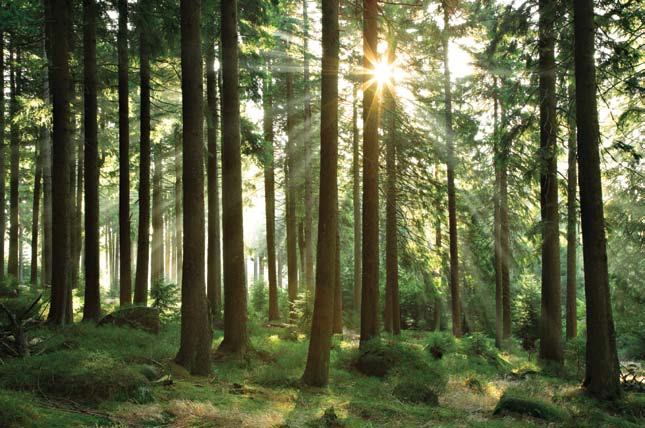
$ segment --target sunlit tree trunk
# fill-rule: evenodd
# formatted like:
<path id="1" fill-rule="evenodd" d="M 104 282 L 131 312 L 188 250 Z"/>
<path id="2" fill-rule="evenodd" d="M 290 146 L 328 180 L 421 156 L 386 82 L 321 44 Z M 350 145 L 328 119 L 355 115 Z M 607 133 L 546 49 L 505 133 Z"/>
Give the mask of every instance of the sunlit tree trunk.
<path id="1" fill-rule="evenodd" d="M 339 47 L 338 0 L 322 0 L 322 45 L 323 49 L 322 64 L 321 99 L 321 154 L 318 229 L 316 283 L 313 316 L 307 359 L 303 380 L 306 385 L 323 386 L 328 383 L 330 353 L 334 307 L 334 294 L 336 269 L 337 233 L 337 168 L 338 146 L 338 63 Z"/>
<path id="2" fill-rule="evenodd" d="M 585 375 L 583 386 L 589 394 L 596 398 L 610 400 L 620 397 L 620 374 L 617 355 L 608 274 L 599 149 L 600 141 L 596 95 L 596 76 L 594 56 L 594 2 L 590 0 L 576 0 L 574 4 L 576 112 L 579 179 L 585 282 L 587 337 Z"/>
<path id="3" fill-rule="evenodd" d="M 312 143 L 311 132 L 311 120 L 312 116 L 310 95 L 309 90 L 309 54 L 308 49 L 309 27 L 307 6 L 309 1 L 303 0 L 303 27 L 304 35 L 303 40 L 304 62 L 304 127 L 303 131 L 304 153 L 304 180 L 305 190 L 304 207 L 305 211 L 304 228 L 305 258 L 305 265 L 304 272 L 307 295 L 307 305 L 310 310 L 313 303 L 314 289 L 314 271 L 313 248 L 312 221 L 312 213 L 313 205 L 311 161 L 312 152 L 311 147 Z"/>
<path id="4" fill-rule="evenodd" d="M 10 102 L 10 115 L 11 119 L 10 126 L 10 215 L 9 248 L 8 275 L 17 280 L 19 275 L 18 256 L 19 250 L 18 246 L 19 187 L 20 139 L 18 125 L 15 119 L 18 112 L 18 102 L 17 98 L 20 94 L 21 84 L 20 52 L 13 46 L 10 52 L 10 85 L 11 89 Z M 13 40 L 12 45 L 16 45 Z"/>
<path id="5" fill-rule="evenodd" d="M 163 234 L 163 216 L 162 179 L 163 172 L 161 146 L 157 145 L 154 155 L 154 164 L 152 184 L 152 240 L 151 263 L 151 282 L 153 287 L 164 279 L 163 258 L 164 253 Z"/>
<path id="6" fill-rule="evenodd" d="M 205 282 L 205 272 L 203 262 L 205 258 L 204 183 L 203 117 L 203 101 L 201 27 L 201 0 L 180 0 L 181 28 L 181 67 L 183 142 L 183 157 L 184 161 L 183 180 L 187 187 L 183 197 L 185 210 L 184 221 L 184 245 L 185 253 L 181 294 L 182 299 L 180 348 L 175 361 L 195 375 L 209 375 L 211 371 L 210 356 L 212 334 L 207 306 Z"/>
<path id="7" fill-rule="evenodd" d="M 363 221 L 362 286 L 360 344 L 378 336 L 379 332 L 378 312 L 379 304 L 379 205 L 378 182 L 379 156 L 378 133 L 380 110 L 380 101 L 377 92 L 377 83 L 370 78 L 369 71 L 374 69 L 374 65 L 377 60 L 378 26 L 378 6 L 376 0 L 364 0 L 363 17 L 363 51 L 364 55 L 363 66 L 367 72 L 364 78 L 365 82 L 363 94 Z"/>
<path id="8" fill-rule="evenodd" d="M 264 80 L 263 95 L 263 106 L 264 114 L 263 121 L 265 145 L 264 164 L 265 200 L 266 218 L 266 233 L 268 272 L 269 300 L 268 319 L 271 321 L 279 319 L 278 294 L 277 286 L 276 269 L 275 216 L 275 183 L 274 160 L 274 131 L 273 92 L 271 70 L 269 61 L 267 61 L 267 76 Z"/>
<path id="9" fill-rule="evenodd" d="M 0 246 L 0 280 L 4 279 L 5 257 L 4 245 L 6 229 L 5 208 L 6 203 L 5 180 L 6 173 L 5 168 L 5 87 L 4 40 L 4 33 L 0 28 L 0 117 L 0 239 L 2 243 Z"/>
<path id="10" fill-rule="evenodd" d="M 503 334 L 503 292 L 501 258 L 501 237 L 500 214 L 500 180 L 501 176 L 500 167 L 500 150 L 499 111 L 499 107 L 497 79 L 494 77 L 494 109 L 493 144 L 494 148 L 493 152 L 495 177 L 493 196 L 494 213 L 493 211 L 494 257 L 495 283 L 495 313 L 496 317 L 495 330 L 495 346 L 500 350 L 502 346 Z"/>
<path id="11" fill-rule="evenodd" d="M 221 268 L 220 245 L 220 228 L 218 160 L 217 136 L 219 120 L 217 93 L 218 79 L 214 68 L 216 28 L 214 22 L 208 26 L 210 32 L 206 47 L 206 65 L 207 105 L 206 114 L 208 159 L 207 157 L 208 195 L 208 242 L 207 265 L 207 293 L 211 313 L 213 320 L 219 322 L 221 318 Z"/>
<path id="12" fill-rule="evenodd" d="M 52 238 L 52 288 L 48 321 L 53 324 L 64 324 L 65 318 L 68 290 L 67 283 L 68 279 L 69 235 L 69 156 L 70 143 L 69 124 L 69 90 L 70 86 L 69 61 L 70 12 L 68 6 L 68 0 L 46 0 L 46 22 L 51 55 L 50 84 L 52 91 L 53 117 L 53 148 L 52 187 L 52 215 L 53 219 Z"/>
<path id="13" fill-rule="evenodd" d="M 460 337 L 462 333 L 462 325 L 459 275 L 458 244 L 456 202 L 456 195 L 454 179 L 454 170 L 455 166 L 452 119 L 452 98 L 449 62 L 450 16 L 449 4 L 444 0 L 443 4 L 444 20 L 444 29 L 442 37 L 443 51 L 444 79 L 445 111 L 445 134 L 447 166 L 448 209 L 449 223 L 449 244 L 450 266 L 450 281 L 452 316 L 452 329 L 454 337 Z"/>
<path id="14" fill-rule="evenodd" d="M 130 207 L 130 154 L 129 117 L 128 50 L 128 31 L 127 27 L 128 5 L 127 0 L 118 0 L 117 6 L 119 15 L 118 22 L 117 44 L 118 58 L 118 92 L 119 114 L 119 252 L 119 263 L 120 305 L 128 305 L 132 303 L 132 269 Z"/>
<path id="15" fill-rule="evenodd" d="M 175 174 L 174 193 L 175 215 L 175 233 L 174 233 L 176 253 L 176 261 L 175 259 L 177 285 L 181 287 L 182 270 L 183 260 L 183 249 L 182 245 L 183 241 L 183 210 L 181 201 L 183 185 L 182 180 L 182 169 L 181 148 L 182 140 L 181 131 L 177 130 L 176 129 L 174 137 L 174 156 Z"/>
<path id="16" fill-rule="evenodd" d="M 134 303 L 146 305 L 148 297 L 148 281 L 150 253 L 150 159 L 151 155 L 150 136 L 150 66 L 149 62 L 150 38 L 146 14 L 151 12 L 148 0 L 139 0 L 138 7 L 139 18 L 138 27 L 139 34 L 140 84 L 140 151 L 139 202 L 139 211 L 137 257 L 135 284 Z"/>
<path id="17" fill-rule="evenodd" d="M 554 24 L 556 3 L 552 0 L 539 0 L 539 89 L 540 111 L 540 160 L 541 164 L 540 193 L 542 228 L 542 269 L 540 343 L 539 357 L 544 361 L 562 362 L 560 290 L 559 229 L 557 168 L 557 127 L 555 81 L 556 76 Z"/>
<path id="18" fill-rule="evenodd" d="M 353 227 L 354 225 L 353 244 L 354 256 L 353 261 L 354 277 L 353 300 L 353 308 L 356 314 L 360 314 L 361 302 L 361 280 L 362 276 L 361 263 L 361 210 L 360 205 L 361 201 L 360 190 L 359 132 L 358 125 L 358 85 L 353 84 L 352 123 L 352 191 L 353 213 Z"/>
<path id="19" fill-rule="evenodd" d="M 221 1 L 222 91 L 222 208 L 224 295 L 224 339 L 219 348 L 222 351 L 234 353 L 244 353 L 248 347 L 247 316 L 247 293 L 244 262 L 242 181 L 241 163 L 239 83 L 237 17 L 237 0 Z"/>
<path id="20" fill-rule="evenodd" d="M 335 261 L 334 286 L 334 296 L 333 331 L 334 334 L 343 334 L 343 307 L 342 294 L 341 271 L 340 242 L 340 235 L 338 226 L 337 225 L 336 236 Z"/>
<path id="21" fill-rule="evenodd" d="M 576 201 L 577 191 L 577 169 L 576 165 L 577 159 L 576 135 L 575 106 L 575 86 L 572 78 L 569 78 L 568 91 L 568 110 L 567 114 L 568 126 L 568 159 L 567 182 L 567 271 L 566 306 L 566 336 L 568 340 L 577 337 L 577 282 L 576 278 L 577 262 L 577 205 Z"/>
<path id="22" fill-rule="evenodd" d="M 83 0 L 84 25 L 83 29 L 84 75 L 84 114 L 85 160 L 84 165 L 85 183 L 85 296 L 83 310 L 83 319 L 97 321 L 100 315 L 99 258 L 99 163 L 97 117 L 98 112 L 97 101 L 96 31 L 96 0 Z M 80 188 L 76 190 L 80 192 Z"/>
<path id="23" fill-rule="evenodd" d="M 38 279 L 38 255 L 40 202 L 42 175 L 42 150 L 40 147 L 36 152 L 36 161 L 34 179 L 33 202 L 32 208 L 31 249 L 30 284 L 37 285 Z"/>

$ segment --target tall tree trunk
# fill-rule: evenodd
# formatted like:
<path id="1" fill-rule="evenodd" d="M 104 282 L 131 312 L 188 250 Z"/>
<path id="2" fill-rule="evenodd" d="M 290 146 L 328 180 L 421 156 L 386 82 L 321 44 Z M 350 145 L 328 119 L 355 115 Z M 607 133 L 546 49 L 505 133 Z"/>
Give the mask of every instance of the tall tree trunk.
<path id="1" fill-rule="evenodd" d="M 96 0 L 83 0 L 84 27 L 83 41 L 84 51 L 84 105 L 85 165 L 85 268 L 85 295 L 83 311 L 83 320 L 97 321 L 100 316 L 99 251 L 99 163 L 97 117 L 98 112 L 97 103 L 97 75 L 96 52 Z"/>
<path id="2" fill-rule="evenodd" d="M 608 274 L 599 150 L 600 138 L 596 97 L 596 76 L 594 58 L 594 3 L 590 0 L 574 1 L 576 113 L 579 179 L 585 280 L 587 338 L 585 374 L 583 386 L 589 394 L 596 398 L 610 400 L 621 396 L 618 359 L 617 355 Z"/>
<path id="3" fill-rule="evenodd" d="M 392 86 L 385 89 L 386 116 L 387 128 L 386 161 L 386 277 L 384 327 L 387 332 L 396 335 L 400 335 L 400 315 L 398 285 L 398 237 L 397 214 L 397 165 L 396 146 L 397 142 L 396 129 L 396 105 L 394 87 Z M 391 33 L 388 42 L 388 63 L 392 64 L 396 57 L 396 42 Z"/>
<path id="4" fill-rule="evenodd" d="M 139 212 L 137 258 L 135 281 L 134 303 L 146 305 L 148 296 L 148 282 L 150 251 L 150 162 L 151 151 L 150 140 L 150 68 L 149 59 L 150 45 L 148 25 L 146 21 L 150 6 L 148 0 L 139 0 L 139 33 L 140 41 L 139 45 L 140 67 L 140 167 L 139 190 Z"/>
<path id="5" fill-rule="evenodd" d="M 379 335 L 378 309 L 379 293 L 379 205 L 378 182 L 379 156 L 378 133 L 380 110 L 380 103 L 377 91 L 377 83 L 369 77 L 369 72 L 374 69 L 377 60 L 378 28 L 378 9 L 377 0 L 363 0 L 363 51 L 364 55 L 363 66 L 367 72 L 364 78 L 363 107 L 363 220 L 362 287 L 360 344 L 364 343 Z"/>
<path id="6" fill-rule="evenodd" d="M 164 279 L 164 272 L 163 265 L 164 259 L 163 230 L 163 203 L 161 183 L 163 173 L 161 147 L 157 145 L 154 155 L 154 166 L 152 184 L 152 240 L 151 263 L 151 282 L 153 287 Z"/>
<path id="7" fill-rule="evenodd" d="M 336 234 L 335 263 L 334 284 L 334 296 L 333 331 L 334 334 L 343 334 L 343 317 L 342 319 L 343 311 L 342 290 L 341 273 L 340 240 L 339 228 L 337 225 Z M 338 208 L 337 210 L 337 219 L 338 217 Z"/>
<path id="8" fill-rule="evenodd" d="M 182 245 L 183 239 L 183 211 L 181 202 L 183 185 L 182 180 L 182 163 L 180 147 L 182 143 L 181 133 L 176 129 L 174 139 L 174 151 L 175 173 L 174 195 L 175 211 L 175 229 L 176 267 L 177 286 L 181 287 L 182 270 L 183 260 L 183 249 Z"/>
<path id="9" fill-rule="evenodd" d="M 68 0 L 46 0 L 46 19 L 48 43 L 51 53 L 50 86 L 52 90 L 53 118 L 53 150 L 52 187 L 52 288 L 48 321 L 53 324 L 63 324 L 65 319 L 68 289 L 67 285 L 69 264 L 69 157 L 70 140 L 69 127 L 69 87 L 70 76 L 69 69 L 69 41 L 71 24 Z"/>
<path id="10" fill-rule="evenodd" d="M 132 269 L 130 207 L 130 153 L 129 119 L 128 48 L 128 31 L 127 27 L 128 5 L 128 0 L 118 0 L 118 11 L 119 15 L 118 22 L 117 48 L 118 52 L 118 85 L 119 119 L 119 248 L 120 252 L 119 259 L 119 279 L 120 289 L 119 293 L 120 305 L 128 305 L 132 303 Z"/>
<path id="11" fill-rule="evenodd" d="M 540 338 L 540 347 L 539 356 L 542 360 L 558 362 L 562 361 L 560 291 L 559 228 L 557 170 L 557 130 L 555 80 L 556 76 L 554 23 L 556 3 L 552 0 L 539 0 L 539 88 L 540 110 L 540 155 L 541 165 L 540 194 L 542 226 L 542 272 Z"/>
<path id="12" fill-rule="evenodd" d="M 19 189 L 20 171 L 19 173 L 20 153 L 20 146 L 18 124 L 14 121 L 18 112 L 18 103 L 17 98 L 20 94 L 21 84 L 20 53 L 13 45 L 10 55 L 10 84 L 11 88 L 10 109 L 10 115 L 11 119 L 10 128 L 10 215 L 9 248 L 8 275 L 17 280 L 19 275 L 18 256 L 19 250 L 18 245 Z M 14 40 L 11 44 L 15 44 Z"/>
<path id="13" fill-rule="evenodd" d="M 38 279 L 38 263 L 39 229 L 40 200 L 42 172 L 42 149 L 38 149 L 36 156 L 36 162 L 34 180 L 33 200 L 31 238 L 30 284 L 37 285 Z"/>
<path id="14" fill-rule="evenodd" d="M 51 178 L 52 170 L 52 159 L 51 132 L 48 126 L 42 125 L 40 132 L 41 167 L 42 175 L 42 189 L 43 193 L 42 214 L 42 240 L 41 283 L 43 287 L 51 285 L 52 263 L 52 186 Z M 43 35 L 43 56 L 48 66 L 45 70 L 42 91 L 42 95 L 46 105 L 50 105 L 49 66 L 50 59 L 48 54 L 47 41 L 47 37 L 44 30 Z M 4 165 L 2 165 L 0 174 L 2 175 L 1 181 L 4 183 Z M 0 191 L 2 194 L 0 197 L 4 201 L 4 186 L 2 183 Z M 0 221 L 0 227 L 4 228 L 4 221 Z M 0 236 L 4 235 L 3 231 L 0 231 Z M 4 207 L 4 202 L 0 206 Z M 1 217 L 4 218 L 4 212 Z M 0 277 L 2 270 L 0 269 Z"/>
<path id="15" fill-rule="evenodd" d="M 280 317 L 278 303 L 278 294 L 276 272 L 275 213 L 275 183 L 274 160 L 274 135 L 273 124 L 274 120 L 273 105 L 273 92 L 271 70 L 269 61 L 267 61 L 267 76 L 264 81 L 263 94 L 263 104 L 264 116 L 263 121 L 265 145 L 264 166 L 265 199 L 266 215 L 266 230 L 268 270 L 269 296 L 269 310 L 268 317 L 269 321 L 278 320 Z"/>
<path id="16" fill-rule="evenodd" d="M 442 39 L 443 48 L 445 108 L 445 134 L 447 161 L 447 181 L 448 199 L 449 233 L 450 277 L 450 281 L 452 316 L 452 329 L 454 337 L 462 337 L 462 325 L 459 277 L 458 242 L 456 210 L 456 195 L 454 179 L 454 174 L 455 163 L 453 138 L 451 81 L 449 64 L 450 12 L 448 2 L 443 0 L 444 28 Z"/>
<path id="17" fill-rule="evenodd" d="M 577 186 L 577 173 L 576 162 L 577 153 L 576 140 L 577 136 L 576 131 L 575 89 L 573 78 L 570 76 L 568 87 L 568 110 L 567 114 L 568 128 L 568 160 L 567 183 L 567 266 L 566 311 L 566 336 L 568 340 L 577 337 L 577 281 L 576 277 L 577 253 L 577 208 L 576 204 Z"/>
<path id="18" fill-rule="evenodd" d="M 352 174 L 353 186 L 352 190 L 353 212 L 353 241 L 354 258 L 353 262 L 354 276 L 353 301 L 353 309 L 356 314 L 360 314 L 361 302 L 361 280 L 362 276 L 361 265 L 361 210 L 360 205 L 361 201 L 360 190 L 359 140 L 358 117 L 358 85 L 354 83 L 353 87 L 352 120 Z"/>
<path id="19" fill-rule="evenodd" d="M 496 317 L 495 330 L 495 345 L 498 349 L 502 349 L 504 319 L 503 318 L 503 286 L 501 260 L 501 247 L 500 202 L 501 163 L 500 158 L 500 137 L 498 113 L 499 111 L 499 105 L 497 79 L 494 77 L 494 91 L 493 100 L 494 104 L 493 151 L 495 177 L 493 201 L 494 208 L 493 213 L 494 257 L 495 283 L 495 313 Z"/>
<path id="20" fill-rule="evenodd" d="M 205 287 L 205 273 L 203 262 L 205 258 L 204 189 L 203 114 L 203 95 L 201 45 L 201 0 L 180 0 L 181 26 L 182 113 L 183 125 L 183 156 L 184 160 L 183 179 L 187 190 L 183 196 L 185 210 L 184 223 L 184 244 L 185 253 L 181 294 L 182 299 L 180 348 L 175 361 L 189 370 L 193 375 L 210 375 L 210 355 L 212 336 Z"/>
<path id="21" fill-rule="evenodd" d="M 325 386 L 328 381 L 330 352 L 333 322 L 335 277 L 336 273 L 337 223 L 337 202 L 338 114 L 338 63 L 339 49 L 338 0 L 322 0 L 322 45 L 323 49 L 322 64 L 321 99 L 321 154 L 318 229 L 316 283 L 313 316 L 307 360 L 303 380 L 305 384 L 316 386 Z"/>
<path id="22" fill-rule="evenodd" d="M 221 1 L 221 23 L 222 65 L 222 194 L 223 204 L 222 208 L 224 288 L 224 339 L 220 346 L 219 350 L 235 353 L 244 353 L 248 347 L 247 316 L 247 291 L 245 278 L 243 228 L 243 208 L 241 172 L 240 119 L 238 84 L 239 84 L 237 23 L 237 0 Z"/>
<path id="23" fill-rule="evenodd" d="M 294 106 L 292 60 L 287 58 L 288 64 L 286 74 L 287 120 L 287 133 L 288 139 L 287 143 L 286 206 L 286 223 L 288 279 L 289 319 L 292 324 L 296 319 L 296 304 L 298 289 L 297 235 L 296 207 L 297 193 L 297 177 L 296 170 L 297 166 L 296 157 L 295 115 Z"/>
<path id="24" fill-rule="evenodd" d="M 308 41 L 309 33 L 308 10 L 307 12 L 308 4 L 307 0 L 303 0 L 303 27 L 304 35 L 303 39 L 304 63 L 304 127 L 303 131 L 304 149 L 304 180 L 305 190 L 304 207 L 305 211 L 304 228 L 305 256 L 305 280 L 307 296 L 307 303 L 309 310 L 313 304 L 314 288 L 314 271 L 313 248 L 312 223 L 313 195 L 312 196 L 311 149 L 312 142 L 311 135 L 311 102 L 309 90 L 309 64 Z"/>
<path id="25" fill-rule="evenodd" d="M 4 49 L 4 33 L 0 29 L 0 118 L 0 239 L 2 243 L 0 246 L 0 280 L 4 279 L 5 261 L 5 255 L 4 246 L 6 230 L 5 208 L 6 204 L 5 179 L 6 174 L 5 167 L 5 93 L 5 78 Z"/>
<path id="26" fill-rule="evenodd" d="M 207 114 L 206 120 L 207 126 L 207 137 L 208 157 L 207 161 L 208 187 L 208 222 L 207 287 L 211 313 L 214 321 L 221 322 L 221 268 L 220 245 L 220 226 L 218 160 L 217 147 L 217 136 L 219 120 L 217 93 L 218 79 L 214 68 L 216 29 L 214 23 L 208 25 L 211 33 L 207 42 L 206 51 Z"/>
<path id="27" fill-rule="evenodd" d="M 502 292 L 503 318 L 503 339 L 511 337 L 512 321 L 511 315 L 510 276 L 510 237 L 508 207 L 508 167 L 511 141 L 502 140 L 501 153 L 499 202 L 500 230 L 500 244 Z"/>

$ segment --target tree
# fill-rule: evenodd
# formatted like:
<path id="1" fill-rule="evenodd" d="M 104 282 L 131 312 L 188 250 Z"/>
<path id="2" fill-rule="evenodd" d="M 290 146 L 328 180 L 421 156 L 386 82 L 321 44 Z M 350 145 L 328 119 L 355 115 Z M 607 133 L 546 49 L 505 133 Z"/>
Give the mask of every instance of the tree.
<path id="1" fill-rule="evenodd" d="M 19 265 L 18 261 L 19 245 L 19 187 L 20 175 L 19 171 L 20 157 L 20 139 L 17 121 L 15 120 L 18 113 L 18 98 L 21 87 L 21 72 L 20 49 L 15 47 L 15 41 L 12 41 L 12 48 L 10 52 L 10 87 L 11 91 L 10 100 L 10 115 L 11 119 L 10 128 L 10 219 L 9 244 L 8 275 L 19 281 Z"/>
<path id="2" fill-rule="evenodd" d="M 140 80 L 140 142 L 139 215 L 137 250 L 137 260 L 135 282 L 134 303 L 146 305 L 148 296 L 148 280 L 150 252 L 150 238 L 149 234 L 150 222 L 150 164 L 151 157 L 150 132 L 150 37 L 147 19 L 147 15 L 151 6 L 147 0 L 139 0 L 138 7 L 139 54 L 140 64 L 139 76 Z"/>
<path id="3" fill-rule="evenodd" d="M 577 223 L 577 171 L 576 164 L 577 158 L 575 108 L 575 88 L 572 75 L 568 77 L 569 82 L 567 86 L 568 100 L 567 123 L 568 121 L 568 158 L 567 181 L 567 257 L 566 308 L 566 336 L 568 340 L 577 337 Z"/>
<path id="4" fill-rule="evenodd" d="M 163 230 L 163 211 L 162 188 L 162 177 L 163 173 L 161 145 L 156 145 L 154 153 L 152 183 L 152 239 L 151 262 L 151 282 L 153 287 L 158 285 L 164 278 L 164 253 Z"/>
<path id="5" fill-rule="evenodd" d="M 6 173 L 5 168 L 5 144 L 4 140 L 5 136 L 5 86 L 4 39 L 4 32 L 0 28 L 0 237 L 2 237 L 3 244 L 0 247 L 0 279 L 4 279 L 5 263 L 4 241 L 6 229 L 5 208 L 6 203 L 5 178 Z"/>
<path id="6" fill-rule="evenodd" d="M 562 362 L 560 291 L 559 229 L 557 170 L 557 131 L 555 81 L 556 76 L 554 24 L 555 20 L 555 2 L 551 0 L 539 0 L 539 90 L 540 112 L 540 156 L 541 166 L 540 189 L 540 201 L 542 224 L 542 272 L 540 338 L 540 349 L 539 356 L 542 360 L 558 362 Z"/>
<path id="7" fill-rule="evenodd" d="M 287 113 L 287 131 L 286 166 L 286 235 L 288 278 L 289 320 L 293 324 L 296 319 L 296 302 L 298 295 L 298 275 L 297 252 L 297 225 L 296 212 L 297 190 L 297 176 L 296 171 L 297 165 L 295 117 L 295 105 L 294 105 L 292 60 L 288 55 L 287 60 L 287 69 L 285 73 L 286 85 Z"/>
<path id="8" fill-rule="evenodd" d="M 454 337 L 461 337 L 462 331 L 461 305 L 459 279 L 458 240 L 456 210 L 456 195 L 454 179 L 454 170 L 455 166 L 453 136 L 451 79 L 450 75 L 449 60 L 450 16 L 451 12 L 447 1 L 442 1 L 444 29 L 442 36 L 444 74 L 445 125 L 445 134 L 447 165 L 448 208 L 449 224 L 449 244 L 450 266 L 450 282 L 452 317 L 452 329 Z"/>
<path id="9" fill-rule="evenodd" d="M 210 355 L 212 336 L 205 291 L 205 276 L 203 262 L 205 256 L 204 189 L 203 128 L 203 95 L 200 20 L 201 22 L 201 0 L 180 0 L 181 26 L 181 47 L 183 143 L 183 180 L 186 186 L 183 196 L 185 210 L 184 217 L 184 238 L 183 245 L 185 253 L 183 265 L 180 348 L 175 361 L 195 375 L 210 375 Z"/>
<path id="10" fill-rule="evenodd" d="M 353 84 L 352 121 L 352 192 L 353 214 L 353 258 L 354 278 L 353 301 L 353 308 L 355 313 L 359 314 L 361 309 L 361 280 L 362 276 L 361 267 L 361 230 L 360 187 L 359 142 L 358 117 L 358 84 Z"/>
<path id="11" fill-rule="evenodd" d="M 241 173 L 240 110 L 238 87 L 239 81 L 237 19 L 237 0 L 221 1 L 222 91 L 222 195 L 223 257 L 224 283 L 224 338 L 219 348 L 220 351 L 241 354 L 247 350 L 248 344 L 247 319 L 247 293 L 245 279 L 243 230 L 243 207 Z"/>
<path id="12" fill-rule="evenodd" d="M 83 0 L 83 27 L 84 105 L 85 169 L 85 255 L 84 259 L 85 275 L 85 296 L 83 310 L 83 319 L 87 321 L 98 321 L 100 316 L 99 255 L 99 158 L 97 130 L 97 117 L 98 113 L 97 100 L 96 31 L 96 17 L 97 13 L 95 0 Z M 77 191 L 81 191 L 80 187 Z"/>
<path id="13" fill-rule="evenodd" d="M 363 231 L 361 321 L 360 344 L 378 336 L 379 264 L 379 211 L 378 178 L 379 159 L 378 130 L 380 111 L 379 95 L 377 91 L 378 84 L 369 73 L 374 71 L 377 62 L 378 24 L 378 6 L 376 0 L 363 0 L 363 66 L 365 71 L 363 98 Z"/>
<path id="14" fill-rule="evenodd" d="M 129 113 L 128 60 L 128 31 L 127 26 L 128 4 L 127 0 L 118 0 L 117 6 L 119 15 L 118 20 L 117 46 L 118 56 L 118 88 L 119 122 L 119 252 L 119 263 L 120 305 L 129 305 L 132 301 L 131 244 L 130 199 L 130 162 Z"/>
<path id="15" fill-rule="evenodd" d="M 268 315 L 269 322 L 270 321 L 279 319 L 278 294 L 276 272 L 275 223 L 275 183 L 274 160 L 274 135 L 273 124 L 274 120 L 273 105 L 273 92 L 271 70 L 269 61 L 267 61 L 267 76 L 264 80 L 263 95 L 263 123 L 265 144 L 264 167 L 265 198 L 266 216 L 266 237 L 268 269 L 269 302 Z"/>
<path id="16" fill-rule="evenodd" d="M 621 396 L 619 367 L 617 355 L 609 286 L 599 149 L 600 141 L 596 95 L 596 79 L 594 37 L 594 3 L 590 0 L 579 0 L 574 3 L 574 22 L 576 110 L 579 180 L 585 282 L 587 337 L 585 375 L 583 386 L 590 395 L 597 398 L 611 400 Z"/>
<path id="17" fill-rule="evenodd" d="M 304 202 L 305 216 L 304 220 L 305 268 L 304 276 L 307 295 L 307 306 L 310 307 L 312 301 L 314 290 L 314 272 L 313 249 L 312 224 L 313 197 L 312 193 L 311 166 L 311 100 L 309 89 L 310 80 L 309 61 L 308 42 L 309 34 L 308 9 L 308 4 L 307 0 L 303 0 L 303 41 L 304 71 L 303 75 L 304 87 L 304 125 L 303 129 L 304 169 Z"/>
<path id="18" fill-rule="evenodd" d="M 332 333 L 335 278 L 336 273 L 337 225 L 337 174 L 338 140 L 338 61 L 339 51 L 338 0 L 323 0 L 322 7 L 323 41 L 321 96 L 321 155 L 319 205 L 316 282 L 314 307 L 307 361 L 303 379 L 303 383 L 314 386 L 324 386 L 328 383 L 330 351 Z"/>
<path id="19" fill-rule="evenodd" d="M 71 26 L 69 4 L 69 0 L 46 0 L 46 7 L 48 44 L 51 53 L 50 84 L 52 95 L 53 117 L 52 217 L 53 221 L 52 236 L 52 287 L 48 322 L 55 324 L 64 324 L 67 310 L 68 289 L 69 249 L 69 148 L 70 144 L 69 125 L 69 93 L 70 85 L 69 62 L 69 38 Z"/>

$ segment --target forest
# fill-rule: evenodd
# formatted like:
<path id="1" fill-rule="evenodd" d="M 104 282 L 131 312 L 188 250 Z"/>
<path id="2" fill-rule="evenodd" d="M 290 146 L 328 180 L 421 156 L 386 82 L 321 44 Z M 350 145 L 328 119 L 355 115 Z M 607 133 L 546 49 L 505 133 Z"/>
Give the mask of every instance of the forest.
<path id="1" fill-rule="evenodd" d="M 635 0 L 0 0 L 0 315 L 0 428 L 261 427 L 644 427 L 645 418 L 645 7 Z"/>

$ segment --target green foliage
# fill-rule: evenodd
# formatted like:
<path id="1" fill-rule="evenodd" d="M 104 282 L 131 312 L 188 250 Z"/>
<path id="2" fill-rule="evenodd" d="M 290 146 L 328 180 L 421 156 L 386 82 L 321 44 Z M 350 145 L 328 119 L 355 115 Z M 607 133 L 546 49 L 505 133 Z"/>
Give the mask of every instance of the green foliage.
<path id="1" fill-rule="evenodd" d="M 523 276 L 520 285 L 520 291 L 516 299 L 516 303 L 514 307 L 513 320 L 515 333 L 520 339 L 522 343 L 522 347 L 529 352 L 537 350 L 537 341 L 539 337 L 540 302 L 539 285 L 537 279 L 531 275 Z"/>
<path id="2" fill-rule="evenodd" d="M 456 352 L 457 350 L 457 344 L 453 335 L 447 332 L 432 332 L 427 335 L 427 339 L 425 349 L 436 359 L 441 359 L 444 355 Z"/>
<path id="3" fill-rule="evenodd" d="M 564 346 L 564 350 L 565 362 L 567 370 L 567 373 L 570 373 L 579 378 L 584 374 L 586 350 L 586 338 L 582 335 L 577 336 L 577 337 L 567 340 Z"/>
<path id="4" fill-rule="evenodd" d="M 498 403 L 493 413 L 495 415 L 515 414 L 537 418 L 552 422 L 559 422 L 566 419 L 566 415 L 562 410 L 555 406 L 545 402 L 527 397 L 515 391 L 506 391 Z"/>
<path id="5" fill-rule="evenodd" d="M 176 284 L 162 279 L 153 285 L 150 291 L 152 302 L 152 307 L 158 309 L 161 318 L 167 321 L 179 318 L 179 309 L 180 297 L 179 290 Z"/>
<path id="6" fill-rule="evenodd" d="M 12 392 L 6 390 L 0 389 L 0 418 L 1 426 L 5 428 L 29 428 L 33 426 L 32 421 L 37 418 L 37 414 L 28 403 L 25 396 Z"/>
<path id="7" fill-rule="evenodd" d="M 266 319 L 268 312 L 268 288 L 263 280 L 259 280 L 252 283 L 250 289 L 250 305 L 249 305 L 253 315 L 254 316 L 260 319 Z"/>

